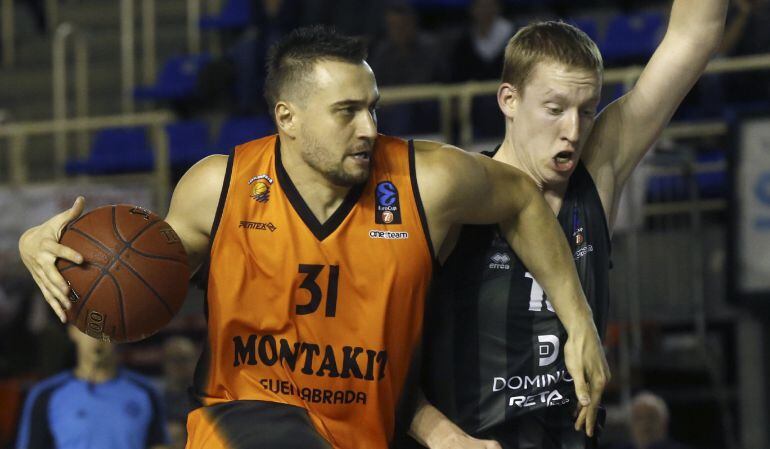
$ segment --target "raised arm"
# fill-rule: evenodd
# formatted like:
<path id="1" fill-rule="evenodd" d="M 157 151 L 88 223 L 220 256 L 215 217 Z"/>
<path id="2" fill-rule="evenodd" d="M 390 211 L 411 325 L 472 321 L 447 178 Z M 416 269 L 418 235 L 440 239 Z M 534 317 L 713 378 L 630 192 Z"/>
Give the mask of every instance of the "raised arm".
<path id="1" fill-rule="evenodd" d="M 430 142 L 417 142 L 415 146 L 418 184 L 424 203 L 434 248 L 439 251 L 449 228 L 457 224 L 484 224 L 501 223 L 506 239 L 533 275 L 543 287 L 569 336 L 565 348 L 565 363 L 573 378 L 578 399 L 583 407 L 576 426 L 584 425 L 591 435 L 603 388 L 609 378 L 609 371 L 590 309 L 584 296 L 567 241 L 553 213 L 540 192 L 528 176 L 511 166 L 477 154 L 468 153 L 453 147 Z"/>
<path id="2" fill-rule="evenodd" d="M 583 160 L 599 185 L 606 206 L 613 207 L 623 185 L 636 165 L 657 139 L 686 95 L 703 72 L 709 59 L 719 48 L 724 28 L 728 0 L 674 0 L 666 34 L 631 91 L 605 109 L 600 116 L 586 145 Z"/>
<path id="3" fill-rule="evenodd" d="M 201 161 L 188 171 L 180 181 L 175 189 L 166 221 L 170 224 L 179 236 L 188 254 L 188 259 L 193 272 L 198 267 L 208 247 L 208 239 L 219 198 L 227 161 L 226 156 L 211 156 Z M 62 233 L 67 224 L 80 216 L 84 207 L 84 198 L 79 196 L 71 208 L 26 231 L 19 240 L 19 249 L 21 258 L 46 300 L 62 322 L 66 321 L 65 310 L 71 306 L 68 298 L 69 286 L 54 265 L 58 257 L 80 264 L 83 260 L 83 256 L 71 248 L 58 243 Z"/>

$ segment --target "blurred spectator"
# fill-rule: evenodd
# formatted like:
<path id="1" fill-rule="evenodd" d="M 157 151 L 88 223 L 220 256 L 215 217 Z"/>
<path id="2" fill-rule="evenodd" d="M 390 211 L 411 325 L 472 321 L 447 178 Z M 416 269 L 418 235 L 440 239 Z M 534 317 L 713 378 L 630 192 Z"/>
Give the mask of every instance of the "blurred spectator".
<path id="1" fill-rule="evenodd" d="M 173 448 L 184 447 L 186 439 L 186 425 L 187 415 L 193 408 L 188 392 L 188 388 L 192 383 L 192 379 L 198 355 L 195 345 L 187 337 L 175 336 L 167 339 L 163 346 L 163 384 L 162 393 L 167 412 L 167 424 Z"/>
<path id="2" fill-rule="evenodd" d="M 301 0 L 301 6 L 299 10 L 301 25 L 311 25 L 320 24 L 331 25 L 338 31 L 346 35 L 361 36 L 372 38 L 379 35 L 381 30 L 381 20 L 389 0 Z"/>
<path id="3" fill-rule="evenodd" d="M 499 80 L 502 70 L 505 48 L 515 31 L 514 24 L 502 16 L 501 0 L 473 0 L 469 9 L 471 23 L 458 40 L 452 52 L 450 73 L 453 82 L 462 82 L 474 80 Z M 501 138 L 504 133 L 504 122 L 501 117 L 496 97 L 492 95 L 475 97 L 472 103 L 472 110 L 474 137 L 482 139 Z"/>
<path id="4" fill-rule="evenodd" d="M 163 407 L 158 395 L 148 380 L 130 371 L 119 368 L 114 348 L 111 343 L 97 340 L 82 333 L 72 326 L 68 326 L 68 336 L 76 345 L 77 363 L 73 371 L 67 371 L 42 381 L 34 386 L 26 399 L 18 432 L 17 449 L 76 447 L 83 448 L 141 449 L 166 447 L 167 437 L 163 415 Z"/>
<path id="5" fill-rule="evenodd" d="M 770 47 L 770 0 L 736 0 L 733 4 L 733 9 L 729 17 L 720 53 L 724 56 L 741 56 L 766 53 Z M 724 92 L 729 102 L 756 103 L 758 98 L 767 104 L 770 99 L 770 83 L 767 71 L 752 71 L 723 77 L 725 81 Z"/>
<path id="6" fill-rule="evenodd" d="M 770 45 L 770 0 L 736 0 L 728 23 L 720 52 L 726 55 L 739 55 L 758 54 L 767 52 Z"/>
<path id="7" fill-rule="evenodd" d="M 23 0 L 23 3 L 26 5 L 34 20 L 36 29 L 38 33 L 42 35 L 47 33 L 47 18 L 45 9 L 44 0 Z"/>
<path id="8" fill-rule="evenodd" d="M 632 443 L 619 447 L 619 449 L 686 449 L 686 447 L 668 438 L 669 411 L 667 406 L 661 397 L 649 392 L 640 392 L 632 399 L 629 420 L 629 427 L 631 435 Z"/>
<path id="9" fill-rule="evenodd" d="M 446 71 L 442 66 L 443 61 L 436 40 L 419 30 L 418 18 L 412 7 L 407 4 L 397 4 L 389 7 L 385 15 L 386 34 L 384 39 L 377 44 L 368 60 L 380 86 L 422 84 L 440 81 Z M 383 132 L 394 134 L 422 133 L 436 123 L 438 113 L 434 104 L 417 103 L 419 104 L 402 104 L 383 107 L 378 110 L 379 119 Z"/>
<path id="10" fill-rule="evenodd" d="M 453 81 L 459 82 L 471 80 L 488 80 L 499 79 L 502 70 L 505 46 L 516 30 L 513 23 L 503 17 L 500 0 L 474 0 L 469 9 L 471 24 L 458 41 L 451 57 L 451 72 Z"/>
<path id="11" fill-rule="evenodd" d="M 383 86 L 430 83 L 441 80 L 444 72 L 437 42 L 430 36 L 424 33 L 419 29 L 417 16 L 412 7 L 407 4 L 390 6 L 385 15 L 386 33 L 385 38 L 375 45 L 369 60 L 377 79 L 378 85 Z"/>
<path id="12" fill-rule="evenodd" d="M 264 68 L 268 50 L 272 45 L 298 25 L 297 12 L 299 5 L 299 0 L 254 0 L 252 4 L 252 27 L 230 48 L 228 55 L 234 67 L 234 80 L 236 107 L 236 113 L 246 115 L 264 112 L 265 108 L 262 96 L 265 72 Z M 220 82 L 227 84 L 228 80 L 225 76 Z M 215 96 L 218 90 L 213 90 Z"/>

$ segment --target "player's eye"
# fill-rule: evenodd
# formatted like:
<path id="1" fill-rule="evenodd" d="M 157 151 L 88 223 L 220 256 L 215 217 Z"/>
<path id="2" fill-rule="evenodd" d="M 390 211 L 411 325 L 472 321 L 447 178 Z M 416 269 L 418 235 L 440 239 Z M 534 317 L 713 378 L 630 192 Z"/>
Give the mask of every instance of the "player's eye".
<path id="1" fill-rule="evenodd" d="M 562 113 L 563 111 L 561 107 L 546 106 L 546 108 L 549 114 L 554 115 L 558 115 Z"/>

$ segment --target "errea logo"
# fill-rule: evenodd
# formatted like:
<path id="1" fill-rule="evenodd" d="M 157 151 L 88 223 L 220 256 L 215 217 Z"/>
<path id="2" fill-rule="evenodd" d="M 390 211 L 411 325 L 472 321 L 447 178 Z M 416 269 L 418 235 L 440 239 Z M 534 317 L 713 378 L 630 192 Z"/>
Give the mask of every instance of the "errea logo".
<path id="1" fill-rule="evenodd" d="M 509 262 L 511 261 L 511 257 L 507 254 L 498 252 L 493 254 L 490 258 L 489 269 L 498 270 L 510 270 Z"/>

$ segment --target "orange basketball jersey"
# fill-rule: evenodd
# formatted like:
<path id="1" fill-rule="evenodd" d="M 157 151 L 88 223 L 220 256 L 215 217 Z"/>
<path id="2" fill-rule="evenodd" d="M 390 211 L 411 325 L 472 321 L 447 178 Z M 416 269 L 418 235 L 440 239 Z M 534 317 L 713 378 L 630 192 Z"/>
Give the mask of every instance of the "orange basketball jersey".
<path id="1" fill-rule="evenodd" d="M 415 348 L 421 337 L 424 300 L 432 272 L 432 252 L 414 174 L 414 151 L 410 142 L 379 135 L 372 157 L 370 177 L 366 183 L 352 188 L 336 212 L 326 222 L 320 224 L 304 202 L 282 166 L 280 141 L 274 135 L 238 146 L 231 157 L 214 227 L 207 295 L 209 343 L 196 376 L 196 387 L 205 406 L 240 400 L 271 401 L 305 408 L 320 435 L 337 448 L 384 448 L 393 436 L 395 415 Z"/>

